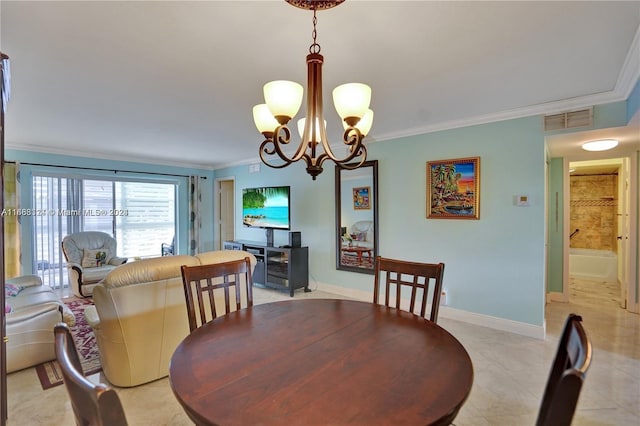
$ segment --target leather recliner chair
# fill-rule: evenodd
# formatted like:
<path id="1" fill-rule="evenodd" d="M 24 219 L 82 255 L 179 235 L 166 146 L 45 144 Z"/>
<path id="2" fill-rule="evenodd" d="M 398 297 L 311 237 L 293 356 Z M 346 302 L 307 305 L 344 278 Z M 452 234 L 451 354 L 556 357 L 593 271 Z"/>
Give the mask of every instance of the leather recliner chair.
<path id="1" fill-rule="evenodd" d="M 67 263 L 69 282 L 73 292 L 78 297 L 86 297 L 92 295 L 93 289 L 107 274 L 118 266 L 125 263 L 127 258 L 116 257 L 117 241 L 107 233 L 94 231 L 87 231 L 72 234 L 65 237 L 61 243 L 64 256 Z"/>

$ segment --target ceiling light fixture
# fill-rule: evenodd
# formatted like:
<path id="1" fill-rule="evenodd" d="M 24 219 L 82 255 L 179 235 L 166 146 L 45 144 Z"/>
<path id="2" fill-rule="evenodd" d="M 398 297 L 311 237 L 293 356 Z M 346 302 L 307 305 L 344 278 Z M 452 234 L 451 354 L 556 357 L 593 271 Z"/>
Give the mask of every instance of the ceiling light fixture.
<path id="1" fill-rule="evenodd" d="M 266 166 L 277 168 L 282 168 L 300 160 L 305 160 L 307 173 L 311 174 L 313 181 L 323 170 L 322 165 L 325 160 L 329 159 L 346 168 L 356 169 L 366 161 L 367 151 L 362 141 L 369 131 L 373 121 L 373 111 L 369 109 L 371 90 L 369 86 L 359 83 L 349 83 L 338 86 L 333 91 L 333 98 L 336 109 L 343 121 L 344 128 L 343 141 L 347 148 L 347 156 L 341 159 L 335 156 L 330 147 L 326 132 L 326 123 L 323 114 L 322 77 L 323 57 L 320 53 L 320 46 L 316 41 L 316 11 L 330 9 L 344 2 L 344 0 L 323 1 L 319 0 L 286 0 L 289 4 L 307 10 L 313 10 L 313 40 L 306 58 L 307 66 L 307 106 L 306 117 L 297 122 L 302 141 L 293 155 L 289 158 L 282 149 L 291 142 L 291 133 L 286 124 L 297 114 L 302 102 L 303 88 L 299 83 L 281 80 L 270 82 L 264 85 L 265 104 L 253 106 L 253 115 L 256 126 L 265 138 L 259 149 L 260 158 Z M 273 164 L 269 163 L 266 156 L 277 155 L 284 163 Z M 323 152 L 319 153 L 320 144 Z M 355 159 L 355 163 L 347 164 Z"/>
<path id="2" fill-rule="evenodd" d="M 584 150 L 591 151 L 604 151 L 612 149 L 618 145 L 618 140 L 612 139 L 604 139 L 602 140 L 591 141 L 583 144 L 582 147 Z"/>

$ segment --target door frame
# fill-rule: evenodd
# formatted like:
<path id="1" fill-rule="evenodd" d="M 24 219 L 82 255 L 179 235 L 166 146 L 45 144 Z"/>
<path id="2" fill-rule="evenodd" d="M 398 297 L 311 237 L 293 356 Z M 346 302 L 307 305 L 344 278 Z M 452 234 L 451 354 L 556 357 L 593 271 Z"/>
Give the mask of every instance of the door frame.
<path id="1" fill-rule="evenodd" d="M 638 165 L 634 153 L 616 155 L 603 153 L 602 157 L 597 160 L 624 158 L 629 166 L 629 185 L 627 189 L 629 204 L 629 240 L 625 275 L 627 279 L 627 299 L 626 310 L 633 313 L 640 313 L 640 304 L 636 302 L 637 287 L 636 289 L 638 265 L 638 243 L 633 236 L 637 235 L 638 211 Z M 562 297 L 563 301 L 569 301 L 569 234 L 565 231 L 570 230 L 570 180 L 569 163 L 574 162 L 596 160 L 592 158 L 563 158 L 563 230 L 563 260 L 563 288 Z"/>
<path id="2" fill-rule="evenodd" d="M 220 228 L 222 224 L 221 221 L 221 212 L 224 207 L 224 203 L 221 198 L 222 188 L 222 182 L 233 182 L 233 217 L 234 219 L 232 223 L 234 231 L 234 238 L 235 236 L 235 219 L 236 213 L 235 204 L 235 177 L 225 177 L 223 178 L 216 178 L 214 181 L 214 233 L 214 249 L 219 250 L 223 249 L 223 242 L 221 236 Z"/>

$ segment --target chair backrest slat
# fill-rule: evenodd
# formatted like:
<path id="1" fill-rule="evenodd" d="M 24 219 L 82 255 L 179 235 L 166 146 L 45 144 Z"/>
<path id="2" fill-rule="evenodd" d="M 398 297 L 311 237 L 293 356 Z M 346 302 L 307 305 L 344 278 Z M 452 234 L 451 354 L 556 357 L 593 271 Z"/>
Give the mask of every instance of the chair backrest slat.
<path id="1" fill-rule="evenodd" d="M 253 306 L 253 302 L 251 265 L 249 257 L 245 257 L 244 259 L 198 266 L 189 266 L 183 265 L 181 269 L 190 329 L 192 331 L 221 315 L 231 313 L 231 298 L 230 287 L 234 287 L 235 303 L 235 310 L 241 309 L 242 284 L 244 283 L 247 302 L 247 306 Z M 216 305 L 216 297 L 224 298 L 224 312 L 218 312 Z M 216 296 L 217 291 L 223 293 Z M 196 311 L 200 314 L 196 317 Z"/>
<path id="2" fill-rule="evenodd" d="M 569 426 L 574 415 L 582 385 L 586 377 L 586 373 L 591 363 L 592 349 L 591 343 L 581 323 L 582 317 L 571 313 L 567 319 L 560 339 L 556 356 L 552 365 L 537 419 L 536 426 Z"/>
<path id="3" fill-rule="evenodd" d="M 115 390 L 102 383 L 96 384 L 90 381 L 84 376 L 76 347 L 67 324 L 62 322 L 55 325 L 54 332 L 56 357 L 60 366 L 65 386 L 69 395 L 76 420 L 76 424 L 82 426 L 124 426 L 128 424 L 119 398 Z"/>
<path id="4" fill-rule="evenodd" d="M 431 313 L 428 319 L 432 321 L 437 322 L 444 269 L 444 263 L 435 264 L 414 262 L 385 258 L 378 256 L 375 263 L 374 294 L 374 303 L 379 304 L 381 288 L 384 284 L 384 306 L 390 306 L 391 287 L 395 285 L 395 307 L 400 310 L 401 304 L 402 287 L 407 287 L 411 288 L 409 304 L 409 311 L 415 314 L 416 304 L 421 294 L 420 307 L 420 316 L 425 317 L 426 313 L 428 295 L 430 294 L 431 282 L 433 282 Z"/>

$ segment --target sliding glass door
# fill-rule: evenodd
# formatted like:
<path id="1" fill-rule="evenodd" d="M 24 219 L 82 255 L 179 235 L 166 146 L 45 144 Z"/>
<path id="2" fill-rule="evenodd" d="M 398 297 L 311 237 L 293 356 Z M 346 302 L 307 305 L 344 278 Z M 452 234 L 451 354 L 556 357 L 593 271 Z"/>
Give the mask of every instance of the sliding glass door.
<path id="1" fill-rule="evenodd" d="M 33 175 L 33 214 L 22 220 L 33 220 L 33 236 L 32 247 L 34 263 L 33 268 L 46 284 L 58 289 L 68 285 L 66 268 L 61 250 L 61 241 L 66 235 L 81 231 L 100 231 L 114 236 L 118 244 L 118 256 L 132 258 L 154 257 L 161 255 L 161 244 L 171 242 L 175 235 L 176 223 L 176 184 L 141 181 L 85 179 L 74 177 L 43 175 Z"/>
<path id="2" fill-rule="evenodd" d="M 74 180 L 60 177 L 46 176 L 33 176 L 32 215 L 20 215 L 21 220 L 33 220 L 33 239 L 31 248 L 34 254 L 34 260 L 33 271 L 42 278 L 44 284 L 57 288 L 68 285 L 66 269 L 64 265 L 64 258 L 61 251 L 61 240 L 67 235 L 80 229 L 78 222 L 74 217 L 64 215 L 73 199 L 79 196 L 79 191 L 73 189 Z"/>

